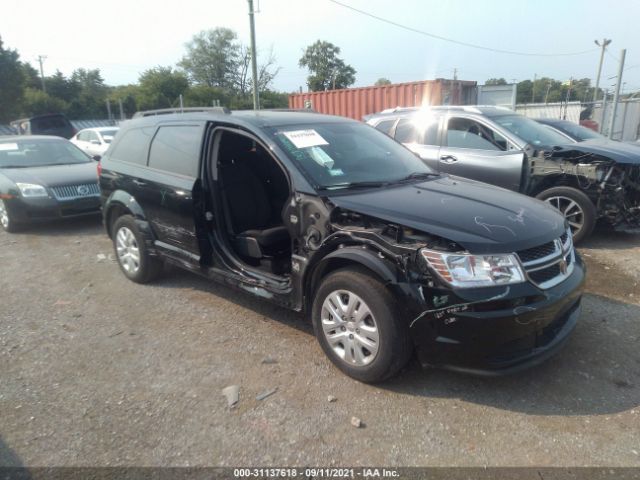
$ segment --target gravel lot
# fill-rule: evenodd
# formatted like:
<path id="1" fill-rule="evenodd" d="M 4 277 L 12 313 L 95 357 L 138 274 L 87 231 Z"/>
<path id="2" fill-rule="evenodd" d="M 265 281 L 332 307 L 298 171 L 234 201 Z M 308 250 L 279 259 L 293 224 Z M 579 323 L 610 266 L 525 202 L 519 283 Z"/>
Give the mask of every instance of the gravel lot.
<path id="1" fill-rule="evenodd" d="M 21 234 L 0 234 L 0 299 L 0 465 L 54 466 L 135 465 L 154 466 L 329 465 L 510 466 L 640 466 L 640 236 L 600 232 L 583 248 L 590 275 L 582 319 L 567 347 L 547 364 L 520 375 L 494 379 L 482 379 L 442 371 L 422 370 L 414 363 L 397 378 L 377 387 L 360 384 L 339 373 L 322 354 L 309 325 L 301 316 L 173 268 L 156 285 L 142 286 L 127 281 L 111 258 L 98 259 L 98 254 L 111 255 L 112 247 L 96 218 L 34 227 Z M 240 405 L 230 411 L 220 390 L 231 384 L 240 385 Z M 262 401 L 256 395 L 274 388 L 278 391 Z M 354 428 L 350 422 L 354 415 L 362 420 L 362 428 Z"/>

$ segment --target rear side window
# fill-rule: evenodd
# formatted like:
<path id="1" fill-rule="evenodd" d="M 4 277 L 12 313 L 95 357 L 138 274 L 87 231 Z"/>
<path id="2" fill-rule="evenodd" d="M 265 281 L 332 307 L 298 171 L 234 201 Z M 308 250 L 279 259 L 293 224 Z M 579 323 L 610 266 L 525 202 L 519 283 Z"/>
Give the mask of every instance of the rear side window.
<path id="1" fill-rule="evenodd" d="M 178 126 L 163 126 L 159 128 L 152 142 L 149 157 L 149 166 L 153 168 L 193 178 L 197 178 L 201 138 L 201 128 L 196 125 L 182 125 Z"/>
<path id="2" fill-rule="evenodd" d="M 390 119 L 392 120 L 384 120 L 375 125 L 375 128 L 379 130 L 388 135 L 390 135 L 390 131 L 393 126 L 394 122 L 395 124 L 395 119 Z"/>
<path id="3" fill-rule="evenodd" d="M 152 128 L 138 128 L 126 131 L 117 143 L 113 147 L 109 156 L 111 160 L 124 162 L 142 165 L 146 165 L 147 161 L 147 156 L 149 141 L 154 129 Z"/>
<path id="4" fill-rule="evenodd" d="M 399 143 L 416 143 L 426 145 L 437 145 L 438 123 L 437 119 L 431 118 L 427 119 L 413 118 L 404 118 L 399 121 L 396 127 L 395 138 Z"/>

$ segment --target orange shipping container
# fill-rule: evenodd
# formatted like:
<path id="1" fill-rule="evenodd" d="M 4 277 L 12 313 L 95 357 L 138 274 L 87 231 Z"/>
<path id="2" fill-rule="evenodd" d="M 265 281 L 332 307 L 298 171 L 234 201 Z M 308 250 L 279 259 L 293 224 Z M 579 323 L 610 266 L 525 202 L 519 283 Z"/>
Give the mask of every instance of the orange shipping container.
<path id="1" fill-rule="evenodd" d="M 344 116 L 359 120 L 364 116 L 390 108 L 435 105 L 468 105 L 476 103 L 476 92 L 477 82 L 455 80 L 438 79 L 415 82 L 315 92 L 293 94 L 289 96 L 289 108 L 297 109 L 310 108 L 321 113 Z"/>

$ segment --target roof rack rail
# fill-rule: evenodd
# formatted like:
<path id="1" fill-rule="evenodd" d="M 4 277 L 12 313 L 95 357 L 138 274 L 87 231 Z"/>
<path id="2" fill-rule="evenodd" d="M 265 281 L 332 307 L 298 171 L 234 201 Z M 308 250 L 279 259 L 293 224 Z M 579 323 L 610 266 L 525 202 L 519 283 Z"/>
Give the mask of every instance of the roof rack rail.
<path id="1" fill-rule="evenodd" d="M 157 115 L 173 114 L 178 113 L 205 112 L 216 113 L 229 114 L 232 112 L 226 107 L 190 107 L 182 108 L 179 107 L 175 108 L 171 108 L 159 109 L 143 111 L 139 111 L 134 114 L 132 118 L 138 118 Z"/>
<path id="2" fill-rule="evenodd" d="M 320 113 L 315 110 L 311 108 L 264 108 L 266 109 L 262 109 L 259 111 L 281 112 L 299 112 L 316 113 Z"/>

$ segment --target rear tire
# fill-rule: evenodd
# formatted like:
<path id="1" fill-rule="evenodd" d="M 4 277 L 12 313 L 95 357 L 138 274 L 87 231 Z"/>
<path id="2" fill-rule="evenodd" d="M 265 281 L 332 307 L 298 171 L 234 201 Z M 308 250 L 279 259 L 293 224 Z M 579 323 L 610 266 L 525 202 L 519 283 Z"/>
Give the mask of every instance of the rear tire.
<path id="1" fill-rule="evenodd" d="M 554 187 L 540 193 L 535 197 L 544 201 L 560 211 L 569 223 L 573 234 L 573 241 L 576 244 L 587 238 L 592 232 L 595 226 L 597 218 L 596 207 L 586 194 L 581 191 L 571 187 Z"/>
<path id="2" fill-rule="evenodd" d="M 312 319 L 315 335 L 325 353 L 334 364 L 347 375 L 360 381 L 368 383 L 379 382 L 392 376 L 405 366 L 409 359 L 413 350 L 407 322 L 401 317 L 395 297 L 384 285 L 365 269 L 359 268 L 344 268 L 329 274 L 322 282 L 316 293 L 312 309 Z"/>
<path id="3" fill-rule="evenodd" d="M 158 258 L 150 255 L 147 248 L 143 237 L 134 219 L 131 215 L 123 215 L 115 221 L 112 228 L 114 249 L 117 261 L 121 270 L 127 278 L 137 283 L 143 284 L 150 282 L 158 277 L 162 270 L 163 264 Z"/>

